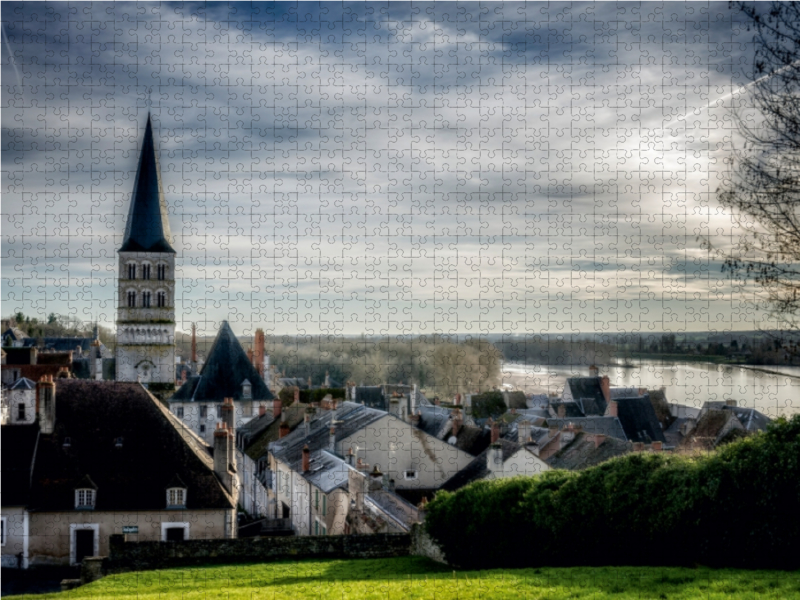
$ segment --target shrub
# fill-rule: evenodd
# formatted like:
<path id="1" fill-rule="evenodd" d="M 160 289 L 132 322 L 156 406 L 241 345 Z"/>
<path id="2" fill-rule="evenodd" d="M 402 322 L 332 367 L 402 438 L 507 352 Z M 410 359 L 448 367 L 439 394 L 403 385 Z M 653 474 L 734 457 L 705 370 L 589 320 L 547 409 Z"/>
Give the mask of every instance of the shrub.
<path id="1" fill-rule="evenodd" d="M 472 396 L 472 413 L 473 417 L 479 419 L 492 417 L 496 418 L 505 413 L 507 409 L 502 393 L 498 391 L 491 391 L 478 394 Z"/>
<path id="2" fill-rule="evenodd" d="M 452 563 L 464 567 L 538 566 L 545 565 L 667 565 L 700 563 L 721 567 L 774 568 L 799 568 L 800 558 L 795 548 L 800 532 L 800 414 L 789 421 L 780 418 L 764 433 L 731 443 L 710 456 L 695 458 L 658 454 L 631 454 L 578 473 L 551 471 L 540 476 L 476 482 L 455 493 L 440 493 L 430 504 L 425 526 Z"/>

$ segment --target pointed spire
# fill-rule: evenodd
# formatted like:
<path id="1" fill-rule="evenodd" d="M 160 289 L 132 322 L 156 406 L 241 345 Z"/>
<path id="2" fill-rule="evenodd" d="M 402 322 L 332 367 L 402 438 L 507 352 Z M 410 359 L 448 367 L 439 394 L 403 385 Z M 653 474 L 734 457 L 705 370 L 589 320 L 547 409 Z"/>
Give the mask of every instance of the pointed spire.
<path id="1" fill-rule="evenodd" d="M 175 252 L 168 240 L 170 232 L 166 202 L 163 193 L 158 156 L 155 145 L 150 114 L 148 114 L 146 126 L 125 232 L 123 243 L 119 251 L 130 251 Z"/>

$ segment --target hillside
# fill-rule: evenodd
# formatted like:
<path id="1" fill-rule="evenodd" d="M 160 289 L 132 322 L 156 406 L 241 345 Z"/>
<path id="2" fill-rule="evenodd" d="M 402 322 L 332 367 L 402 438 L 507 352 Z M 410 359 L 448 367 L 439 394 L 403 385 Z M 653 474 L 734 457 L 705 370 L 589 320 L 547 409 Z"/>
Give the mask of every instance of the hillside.
<path id="1" fill-rule="evenodd" d="M 800 598 L 800 573 L 672 568 L 554 568 L 482 571 L 455 571 L 421 557 L 369 560 L 292 562 L 196 568 L 134 573 L 112 576 L 67 593 L 32 596 L 10 596 L 18 600 L 94 599 L 177 600 L 185 598 L 225 598 L 229 600 L 276 599 L 295 600 L 342 599 L 375 600 L 409 599 L 464 600 L 519 598 L 544 598 L 558 600 L 570 598 L 616 599 L 668 598 L 672 600 L 720 600 L 734 598 L 784 599 Z"/>

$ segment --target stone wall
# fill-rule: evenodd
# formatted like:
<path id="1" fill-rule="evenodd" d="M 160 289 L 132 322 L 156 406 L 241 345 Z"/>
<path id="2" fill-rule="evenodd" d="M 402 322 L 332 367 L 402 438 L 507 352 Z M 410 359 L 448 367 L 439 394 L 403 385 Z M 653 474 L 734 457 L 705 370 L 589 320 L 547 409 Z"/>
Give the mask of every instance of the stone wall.
<path id="1" fill-rule="evenodd" d="M 181 542 L 125 542 L 123 535 L 111 535 L 110 540 L 110 554 L 104 562 L 104 573 L 110 573 L 198 565 L 250 562 L 263 562 L 290 559 L 327 558 L 343 559 L 358 558 L 379 558 L 407 556 L 411 553 L 411 536 L 407 534 L 374 534 L 367 535 L 309 536 L 230 539 L 189 540 Z"/>
<path id="2" fill-rule="evenodd" d="M 411 554 L 417 556 L 423 556 L 443 564 L 447 564 L 442 550 L 429 535 L 425 529 L 424 524 L 417 523 L 412 526 L 410 535 L 412 545 Z"/>

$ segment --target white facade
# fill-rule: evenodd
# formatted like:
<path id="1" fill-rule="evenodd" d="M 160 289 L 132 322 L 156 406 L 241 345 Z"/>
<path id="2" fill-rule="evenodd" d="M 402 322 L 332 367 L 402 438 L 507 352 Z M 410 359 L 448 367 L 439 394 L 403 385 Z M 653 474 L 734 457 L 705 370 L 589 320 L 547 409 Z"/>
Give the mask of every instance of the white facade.
<path id="1" fill-rule="evenodd" d="M 186 427 L 199 436 L 209 445 L 213 444 L 213 431 L 217 423 L 222 421 L 221 407 L 224 399 L 220 398 L 217 402 L 203 401 L 180 401 L 170 400 L 169 405 L 170 410 Z M 264 400 L 234 400 L 234 407 L 235 411 L 234 420 L 235 427 L 239 428 L 261 413 L 272 401 Z"/>
<path id="2" fill-rule="evenodd" d="M 3 424 L 11 424 L 18 425 L 31 424 L 35 422 L 35 412 L 36 408 L 35 403 L 35 388 L 18 388 L 5 392 L 4 397 Z"/>

